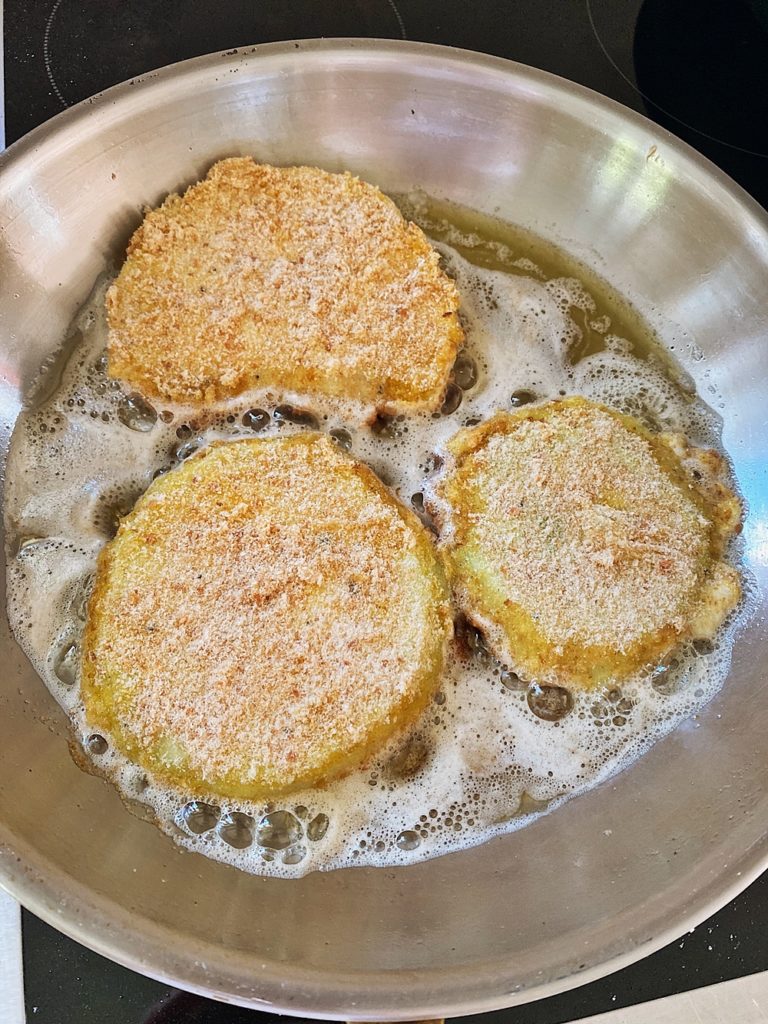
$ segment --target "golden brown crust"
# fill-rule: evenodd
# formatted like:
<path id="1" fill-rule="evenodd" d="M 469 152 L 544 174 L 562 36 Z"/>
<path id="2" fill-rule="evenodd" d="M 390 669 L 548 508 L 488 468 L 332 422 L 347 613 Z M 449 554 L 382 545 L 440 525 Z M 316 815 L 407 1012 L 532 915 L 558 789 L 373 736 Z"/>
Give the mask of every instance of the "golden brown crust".
<path id="1" fill-rule="evenodd" d="M 739 574 L 722 561 L 724 549 L 741 522 L 740 502 L 725 481 L 725 463 L 717 453 L 691 448 L 680 435 L 653 435 L 636 420 L 577 396 L 513 413 L 500 413 L 475 428 L 461 431 L 448 443 L 449 460 L 435 486 L 435 513 L 441 527 L 441 546 L 460 606 L 485 632 L 496 655 L 527 679 L 586 687 L 629 675 L 658 661 L 687 639 L 713 634 L 740 598 Z"/>
<path id="2" fill-rule="evenodd" d="M 214 165 L 205 179 L 148 214 L 131 239 L 126 260 L 107 297 L 109 373 L 153 401 L 184 406 L 217 403 L 254 389 L 354 400 L 368 416 L 373 410 L 399 412 L 438 408 L 463 334 L 458 319 L 458 292 L 439 267 L 438 256 L 420 229 L 404 220 L 394 204 L 376 188 L 348 174 L 334 174 L 315 168 L 259 165 L 249 158 L 230 158 Z"/>
<path id="3" fill-rule="evenodd" d="M 324 435 L 300 434 L 292 437 L 215 443 L 152 484 L 100 557 L 84 638 L 82 689 L 89 724 L 110 733 L 118 747 L 133 761 L 186 791 L 244 798 L 262 798 L 321 783 L 351 769 L 419 715 L 438 682 L 451 621 L 447 587 L 429 535 L 413 514 L 402 508 L 369 469 L 343 453 Z"/>

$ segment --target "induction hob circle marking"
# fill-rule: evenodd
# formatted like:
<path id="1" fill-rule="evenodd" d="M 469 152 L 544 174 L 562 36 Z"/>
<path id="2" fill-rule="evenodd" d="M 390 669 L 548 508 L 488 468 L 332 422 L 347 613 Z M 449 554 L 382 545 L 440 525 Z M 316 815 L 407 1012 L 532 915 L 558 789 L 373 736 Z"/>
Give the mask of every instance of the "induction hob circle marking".
<path id="1" fill-rule="evenodd" d="M 64 108 L 66 108 L 70 105 L 62 93 L 54 77 L 51 66 L 50 51 L 50 33 L 52 24 L 55 16 L 63 0 L 56 0 L 47 18 L 44 32 L 43 47 L 43 53 L 45 66 L 48 79 L 55 94 Z"/>
<path id="2" fill-rule="evenodd" d="M 42 48 L 46 74 L 53 94 L 63 109 L 116 83 L 184 59 L 252 44 L 301 38 L 356 36 L 409 39 L 405 21 L 396 0 L 359 0 L 347 5 L 318 5 L 312 0 L 284 0 L 256 5 L 242 0 L 232 0 L 226 20 L 211 18 L 216 12 L 215 4 L 203 0 L 189 8 L 179 0 L 145 0 L 144 4 L 121 5 L 114 18 L 104 19 L 99 0 L 81 0 L 75 11 L 55 0 L 45 22 Z M 106 63 L 96 57 L 97 53 L 110 58 Z"/>
<path id="3" fill-rule="evenodd" d="M 768 157 L 768 151 L 761 149 L 754 149 L 727 140 L 700 127 L 677 115 L 664 104 L 655 99 L 636 81 L 626 71 L 615 58 L 598 31 L 593 8 L 594 0 L 586 0 L 586 9 L 592 31 L 605 57 L 616 71 L 645 102 L 679 125 L 710 141 L 741 153 L 760 158 Z M 646 0 L 642 0 L 637 6 L 635 28 L 646 5 Z"/>
<path id="4" fill-rule="evenodd" d="M 399 25 L 401 36 L 403 40 L 407 40 L 408 38 L 403 18 L 394 0 L 386 0 L 394 13 Z"/>

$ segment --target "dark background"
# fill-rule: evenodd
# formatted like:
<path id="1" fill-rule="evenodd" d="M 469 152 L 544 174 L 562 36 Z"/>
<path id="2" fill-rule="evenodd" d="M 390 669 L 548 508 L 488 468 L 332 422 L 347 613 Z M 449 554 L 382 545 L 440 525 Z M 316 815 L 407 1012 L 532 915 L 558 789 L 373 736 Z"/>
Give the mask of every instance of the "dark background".
<path id="1" fill-rule="evenodd" d="M 429 41 L 478 50 L 517 60 L 575 80 L 646 114 L 712 159 L 764 205 L 768 207 L 768 0 L 479 0 L 214 0 L 5 0 L 4 25 L 6 132 L 8 144 L 68 106 L 108 86 L 176 60 L 218 50 L 283 39 L 325 36 L 372 36 Z M 266 1015 L 213 1003 L 133 974 L 76 944 L 25 912 L 23 920 L 27 1014 L 32 1024 L 261 1024 Z M 477 1018 L 492 1024 L 554 1024 L 768 969 L 768 875 L 707 922 L 654 955 L 603 980 L 562 995 Z"/>

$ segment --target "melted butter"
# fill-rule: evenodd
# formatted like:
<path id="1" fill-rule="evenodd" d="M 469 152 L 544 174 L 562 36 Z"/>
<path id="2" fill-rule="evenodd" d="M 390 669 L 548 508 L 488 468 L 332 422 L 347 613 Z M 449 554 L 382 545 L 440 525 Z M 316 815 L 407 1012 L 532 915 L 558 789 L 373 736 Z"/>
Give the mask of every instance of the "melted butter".
<path id="1" fill-rule="evenodd" d="M 606 351 L 606 336 L 620 337 L 625 343 L 627 353 L 639 359 L 662 366 L 666 377 L 688 400 L 692 397 L 690 380 L 661 339 L 629 301 L 592 269 L 578 260 L 561 247 L 524 228 L 421 193 L 395 197 L 403 213 L 421 227 L 435 242 L 448 244 L 474 267 L 545 281 L 565 278 L 579 282 L 582 287 L 579 302 L 570 304 L 569 315 L 579 328 L 580 337 L 569 353 L 572 362 Z"/>
<path id="2" fill-rule="evenodd" d="M 719 418 L 691 392 L 688 375 L 628 303 L 566 253 L 519 228 L 415 195 L 400 199 L 403 210 L 432 236 L 460 290 L 468 354 L 477 366 L 476 382 L 449 403 L 450 415 L 411 417 L 386 430 L 354 429 L 342 404 L 321 406 L 304 396 L 253 393 L 204 418 L 191 419 L 185 409 L 146 410 L 104 375 L 106 277 L 98 283 L 14 430 L 7 470 L 8 594 L 13 631 L 52 694 L 70 715 L 88 765 L 117 784 L 128 806 L 138 808 L 183 846 L 250 872 L 294 877 L 315 869 L 409 863 L 471 846 L 521 826 L 629 765 L 658 739 L 705 705 L 726 678 L 736 621 L 709 648 L 684 654 L 656 680 L 636 678 L 600 693 L 551 694 L 531 689 L 494 663 L 478 637 L 459 635 L 438 694 L 411 736 L 392 743 L 376 761 L 321 790 L 297 793 L 275 805 L 205 801 L 164 786 L 118 753 L 108 736 L 96 738 L 85 722 L 78 686 L 78 658 L 84 606 L 99 554 L 117 522 L 156 475 L 174 468 L 190 448 L 221 438 L 277 434 L 308 429 L 280 412 L 287 404 L 311 412 L 318 424 L 375 469 L 402 499 L 421 512 L 418 496 L 427 489 L 435 455 L 458 428 L 525 401 L 580 393 L 641 417 L 654 428 L 680 430 L 696 441 L 719 447 Z"/>

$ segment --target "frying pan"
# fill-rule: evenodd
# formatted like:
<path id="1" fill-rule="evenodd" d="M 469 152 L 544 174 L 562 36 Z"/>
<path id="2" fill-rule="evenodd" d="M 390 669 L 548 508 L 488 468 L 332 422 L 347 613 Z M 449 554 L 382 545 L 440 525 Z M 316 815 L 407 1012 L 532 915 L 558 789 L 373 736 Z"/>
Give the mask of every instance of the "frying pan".
<path id="1" fill-rule="evenodd" d="M 533 229 L 585 261 L 633 302 L 692 374 L 700 392 L 723 417 L 724 440 L 749 507 L 745 528 L 745 559 L 754 580 L 754 611 L 738 639 L 728 680 L 719 696 L 623 774 L 518 832 L 473 849 L 401 869 L 349 869 L 292 880 L 252 877 L 179 849 L 150 824 L 127 812 L 112 786 L 77 769 L 67 749 L 67 723 L 13 640 L 4 615 L 0 624 L 0 881 L 31 910 L 77 940 L 133 969 L 215 998 L 309 1016 L 391 1020 L 478 1012 L 548 995 L 615 970 L 663 945 L 710 914 L 748 884 L 768 863 L 768 635 L 765 593 L 768 559 L 768 224 L 765 212 L 712 165 L 661 129 L 610 101 L 550 75 L 495 58 L 440 47 L 396 42 L 331 40 L 271 45 L 195 59 L 123 84 L 62 114 L 12 147 L 0 162 L 0 434 L 3 456 L 24 394 L 108 260 L 119 258 L 143 208 L 204 175 L 213 160 L 241 152 L 271 163 L 307 163 L 353 171 L 396 193 L 415 187 Z"/>

